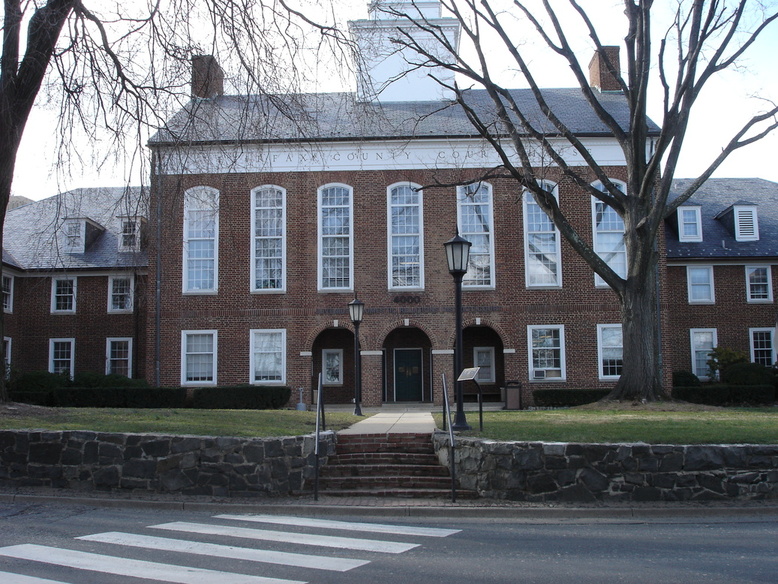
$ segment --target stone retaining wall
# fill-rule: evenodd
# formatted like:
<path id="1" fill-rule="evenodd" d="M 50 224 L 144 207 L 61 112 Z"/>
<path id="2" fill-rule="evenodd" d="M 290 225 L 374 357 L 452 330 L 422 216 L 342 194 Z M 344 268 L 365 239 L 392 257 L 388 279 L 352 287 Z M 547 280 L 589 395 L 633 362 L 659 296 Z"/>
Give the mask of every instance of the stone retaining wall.
<path id="1" fill-rule="evenodd" d="M 191 495 L 220 496 L 287 496 L 301 493 L 306 487 L 306 482 L 313 478 L 315 437 L 311 435 L 281 438 L 238 438 L 99 433 L 87 431 L 0 431 L 0 484 L 7 487 L 40 486 L 81 490 L 170 492 Z M 320 463 L 325 464 L 328 455 L 334 454 L 335 434 L 328 432 L 321 435 Z"/>
<path id="2" fill-rule="evenodd" d="M 554 501 L 569 502 L 620 501 L 702 501 L 736 499 L 742 500 L 778 498 L 778 445 L 716 445 L 682 446 L 667 445 L 498 442 L 469 438 L 458 438 L 455 457 L 457 477 L 462 489 L 474 489 L 483 497 L 539 502 Z M 436 451 L 442 463 L 449 465 L 448 434 L 436 433 L 434 439 Z"/>

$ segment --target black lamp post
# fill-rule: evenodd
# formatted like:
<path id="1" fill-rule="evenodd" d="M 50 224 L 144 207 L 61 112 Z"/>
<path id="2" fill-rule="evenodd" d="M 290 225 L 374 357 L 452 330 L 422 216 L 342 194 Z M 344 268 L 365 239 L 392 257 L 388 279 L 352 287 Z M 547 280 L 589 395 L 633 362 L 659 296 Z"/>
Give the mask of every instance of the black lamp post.
<path id="1" fill-rule="evenodd" d="M 455 420 L 452 426 L 452 430 L 471 430 L 466 420 L 463 405 L 463 393 L 462 382 L 457 380 L 463 368 L 462 359 L 463 340 L 462 335 L 462 282 L 468 266 L 470 248 L 472 243 L 460 236 L 457 229 L 456 235 L 444 244 L 448 265 L 448 269 L 455 282 L 455 329 L 456 336 L 454 352 L 454 373 L 456 408 Z"/>
<path id="2" fill-rule="evenodd" d="M 359 326 L 363 318 L 364 310 L 364 303 L 356 298 L 348 304 L 349 313 L 351 320 L 354 325 L 354 346 L 355 376 L 354 397 L 355 407 L 354 414 L 358 416 L 362 416 L 361 405 L 361 356 L 359 346 Z"/>

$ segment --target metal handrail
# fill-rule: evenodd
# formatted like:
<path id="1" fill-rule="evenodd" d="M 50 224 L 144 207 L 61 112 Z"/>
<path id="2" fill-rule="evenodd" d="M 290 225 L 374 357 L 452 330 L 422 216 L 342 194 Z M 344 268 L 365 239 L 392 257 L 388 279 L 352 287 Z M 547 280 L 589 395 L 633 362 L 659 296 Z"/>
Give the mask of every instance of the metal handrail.
<path id="1" fill-rule="evenodd" d="M 319 450 L 320 440 L 320 435 L 321 431 L 326 431 L 325 418 L 324 414 L 322 374 L 320 373 L 318 377 L 318 396 L 316 409 L 315 442 L 314 452 L 315 456 L 314 465 L 314 500 L 318 502 L 319 480 L 319 460 L 320 454 Z"/>
<path id="2" fill-rule="evenodd" d="M 449 455 L 451 482 L 452 498 L 452 502 L 456 502 L 457 493 L 456 488 L 455 448 L 455 440 L 451 420 L 451 412 L 448 400 L 447 383 L 445 373 L 442 374 L 443 396 L 443 407 L 444 430 L 447 424 L 450 442 Z"/>

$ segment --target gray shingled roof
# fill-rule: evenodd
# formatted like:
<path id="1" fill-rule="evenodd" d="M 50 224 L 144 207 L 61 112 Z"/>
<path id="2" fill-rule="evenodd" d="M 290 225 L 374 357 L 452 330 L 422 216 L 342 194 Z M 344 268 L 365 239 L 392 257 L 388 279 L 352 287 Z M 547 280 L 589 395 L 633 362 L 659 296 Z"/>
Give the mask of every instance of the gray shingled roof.
<path id="1" fill-rule="evenodd" d="M 323 93 L 283 96 L 222 96 L 209 100 L 194 100 L 170 119 L 166 127 L 153 136 L 150 141 L 151 146 L 174 142 L 176 138 L 186 142 L 227 142 L 357 140 L 374 140 L 403 138 L 468 137 L 477 134 L 459 104 L 443 101 L 373 103 L 356 102 L 355 93 Z M 581 136 L 610 136 L 607 127 L 598 119 L 585 100 L 580 89 L 543 89 L 545 98 L 557 116 L 568 125 L 573 132 Z M 554 131 L 541 112 L 530 90 L 521 89 L 511 91 L 522 112 L 552 135 Z M 606 110 L 626 129 L 629 123 L 629 113 L 626 101 L 621 93 L 601 93 L 598 98 Z M 466 101 L 486 119 L 494 118 L 494 108 L 485 90 L 470 90 Z M 652 123 L 651 132 L 658 132 L 659 128 Z"/>
<path id="2" fill-rule="evenodd" d="M 701 209 L 701 217 L 703 237 L 703 242 L 679 242 L 677 234 L 673 228 L 668 226 L 666 238 L 668 259 L 733 259 L 778 257 L 778 183 L 756 178 L 712 178 L 707 180 L 697 192 L 685 205 L 699 205 Z M 734 236 L 716 216 L 735 204 L 752 204 L 757 206 L 757 214 L 760 240 L 756 241 L 738 242 Z M 693 179 L 674 179 L 671 189 L 671 198 L 677 197 L 692 183 Z"/>
<path id="3" fill-rule="evenodd" d="M 138 187 L 123 188 L 93 188 L 77 189 L 7 211 L 4 229 L 3 260 L 8 265 L 25 270 L 136 268 L 148 265 L 145 251 L 131 253 L 119 251 L 119 237 L 122 227 L 122 217 L 137 216 L 147 217 L 148 213 L 146 192 Z M 87 218 L 106 228 L 84 253 L 69 253 L 63 249 L 63 225 L 67 218 Z"/>

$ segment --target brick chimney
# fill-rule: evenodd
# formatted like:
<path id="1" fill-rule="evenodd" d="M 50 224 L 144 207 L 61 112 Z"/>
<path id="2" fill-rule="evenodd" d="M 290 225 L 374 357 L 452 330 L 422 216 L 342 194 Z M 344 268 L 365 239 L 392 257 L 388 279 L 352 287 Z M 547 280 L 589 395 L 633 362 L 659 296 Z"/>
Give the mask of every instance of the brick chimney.
<path id="1" fill-rule="evenodd" d="M 620 48 L 617 46 L 603 46 L 602 52 L 595 52 L 589 65 L 590 86 L 601 91 L 621 91 L 621 87 L 616 77 L 611 74 L 605 59 L 606 55 L 615 71 L 620 72 L 620 59 L 619 54 Z"/>
<path id="2" fill-rule="evenodd" d="M 217 61 L 213 56 L 209 55 L 192 56 L 192 74 L 191 93 L 193 97 L 208 99 L 218 96 L 223 95 L 224 91 L 223 87 L 224 77 L 224 73 Z"/>

